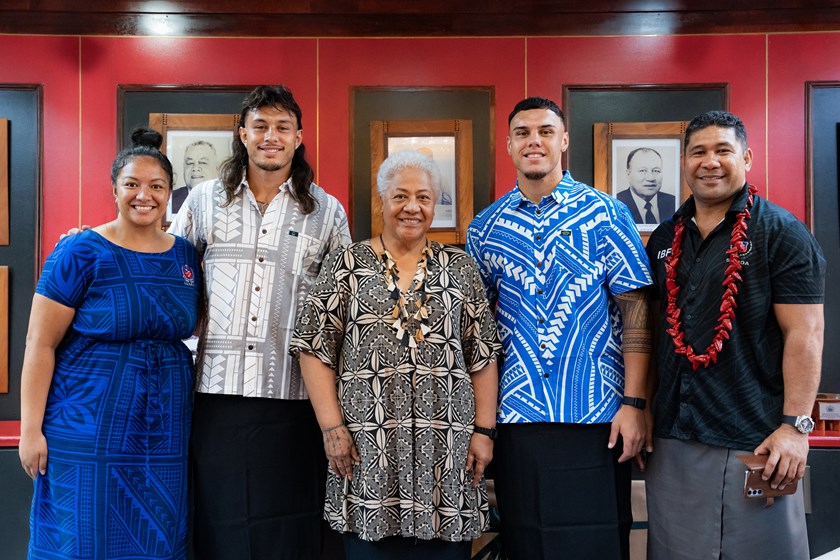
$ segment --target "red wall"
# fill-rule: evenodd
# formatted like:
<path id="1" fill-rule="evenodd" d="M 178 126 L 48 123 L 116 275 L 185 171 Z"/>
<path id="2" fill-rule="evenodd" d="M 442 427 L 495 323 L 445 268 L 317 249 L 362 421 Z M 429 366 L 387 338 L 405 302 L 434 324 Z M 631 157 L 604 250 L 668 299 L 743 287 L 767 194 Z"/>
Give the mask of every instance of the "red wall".
<path id="1" fill-rule="evenodd" d="M 504 109 L 509 108 L 526 95 L 525 64 L 525 47 L 523 39 L 367 39 L 321 40 L 319 44 L 320 124 L 319 153 L 321 160 L 317 178 L 346 205 L 351 190 L 349 182 L 350 132 L 350 87 L 357 86 L 494 86 L 496 110 L 496 163 L 495 170 L 497 195 L 510 187 L 511 168 L 503 143 L 507 129 Z"/>
<path id="2" fill-rule="evenodd" d="M 114 218 L 108 168 L 116 150 L 116 93 L 118 84 L 230 84 L 285 83 L 293 89 L 304 112 L 305 138 L 319 182 L 346 205 L 349 201 L 350 114 L 349 97 L 351 86 L 491 86 L 495 88 L 495 186 L 497 196 L 511 188 L 514 174 L 504 147 L 507 111 L 525 95 L 544 95 L 561 102 L 563 85 L 728 82 L 730 87 L 730 109 L 745 119 L 756 159 L 749 177 L 772 199 L 805 218 L 805 80 L 840 80 L 840 33 L 818 34 L 545 38 L 337 39 L 45 37 L 0 36 L 0 83 L 41 83 L 44 87 L 43 222 L 43 258 L 49 253 L 61 232 L 80 223 L 97 224 Z"/>

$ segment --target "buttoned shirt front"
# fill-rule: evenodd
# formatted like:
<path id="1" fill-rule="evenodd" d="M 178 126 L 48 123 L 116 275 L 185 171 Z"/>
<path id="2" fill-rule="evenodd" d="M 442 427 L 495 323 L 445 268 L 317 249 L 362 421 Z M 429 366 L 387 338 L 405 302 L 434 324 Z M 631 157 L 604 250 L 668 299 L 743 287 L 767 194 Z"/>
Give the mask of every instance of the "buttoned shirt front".
<path id="1" fill-rule="evenodd" d="M 619 407 L 624 385 L 624 367 L 621 346 L 621 318 L 610 297 L 651 284 L 647 256 L 630 213 L 623 203 L 574 179 L 567 171 L 555 189 L 538 203 L 526 199 L 517 187 L 480 213 L 468 228 L 467 251 L 477 261 L 490 301 L 496 303 L 496 318 L 505 353 L 501 381 L 499 421 L 505 423 L 536 422 L 569 422 L 587 424 L 611 421 Z"/>
<path id="2" fill-rule="evenodd" d="M 168 232 L 186 237 L 202 255 L 205 274 L 208 313 L 207 324 L 200 341 L 198 360 L 199 382 L 197 390 L 204 393 L 287 399 L 306 399 L 307 395 L 300 373 L 298 362 L 288 352 L 296 317 L 327 253 L 351 241 L 345 210 L 337 200 L 315 184 L 310 187 L 317 202 L 315 211 L 304 214 L 290 192 L 290 180 L 282 184 L 263 215 L 259 211 L 255 198 L 244 178 L 229 205 L 225 203 L 225 194 L 219 179 L 195 186 L 173 221 Z"/>

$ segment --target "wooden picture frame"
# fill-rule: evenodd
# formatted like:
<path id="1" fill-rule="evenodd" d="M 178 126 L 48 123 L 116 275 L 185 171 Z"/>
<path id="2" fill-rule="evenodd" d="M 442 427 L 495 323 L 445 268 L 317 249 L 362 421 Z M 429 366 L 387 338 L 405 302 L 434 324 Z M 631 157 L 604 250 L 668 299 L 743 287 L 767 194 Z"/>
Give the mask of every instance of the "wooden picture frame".
<path id="1" fill-rule="evenodd" d="M 162 134 L 164 140 L 160 150 L 172 161 L 174 175 L 172 195 L 167 210 L 164 226 L 168 224 L 178 210 L 190 188 L 201 182 L 218 177 L 219 165 L 232 154 L 232 141 L 238 137 L 239 114 L 194 114 L 172 113 L 149 113 L 149 126 Z"/>
<path id="2" fill-rule="evenodd" d="M 10 242 L 10 227 L 9 223 L 10 217 L 9 212 L 10 204 L 9 181 L 9 119 L 0 119 L 0 246 L 8 246 Z"/>
<path id="3" fill-rule="evenodd" d="M 10 306 L 9 297 L 9 266 L 0 266 L 0 394 L 5 394 L 9 392 L 9 329 L 8 331 Z"/>
<path id="4" fill-rule="evenodd" d="M 417 149 L 426 153 L 438 162 L 444 181 L 442 198 L 436 206 L 435 219 L 428 233 L 429 238 L 441 243 L 464 244 L 466 239 L 466 231 L 473 214 L 473 156 L 472 121 L 461 119 L 445 120 L 379 120 L 370 122 L 371 158 L 371 236 L 375 237 L 382 233 L 383 226 L 381 200 L 377 188 L 376 177 L 380 166 L 390 153 L 407 149 Z"/>
<path id="5" fill-rule="evenodd" d="M 593 123 L 594 186 L 627 204 L 641 234 L 650 234 L 659 223 L 671 217 L 673 213 L 691 194 L 683 176 L 680 161 L 683 148 L 683 140 L 688 121 L 672 121 L 668 122 L 625 122 Z M 642 205 L 647 200 L 637 194 L 656 195 L 658 216 L 651 213 L 656 223 L 646 223 Z"/>

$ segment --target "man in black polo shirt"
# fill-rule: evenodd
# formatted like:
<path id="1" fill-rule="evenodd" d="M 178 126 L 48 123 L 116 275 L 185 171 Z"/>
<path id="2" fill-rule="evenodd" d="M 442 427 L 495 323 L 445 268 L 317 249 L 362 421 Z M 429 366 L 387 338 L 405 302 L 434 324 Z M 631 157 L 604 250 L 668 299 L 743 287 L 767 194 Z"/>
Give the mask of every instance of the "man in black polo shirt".
<path id="1" fill-rule="evenodd" d="M 803 476 L 808 452 L 808 433 L 814 424 L 809 417 L 819 382 L 823 336 L 824 257 L 816 241 L 803 224 L 787 211 L 759 197 L 745 179 L 753 159 L 742 120 L 732 114 L 714 111 L 695 117 L 687 127 L 681 163 L 693 196 L 651 235 L 647 247 L 655 277 L 658 323 L 657 353 L 658 385 L 654 400 L 654 450 L 646 473 L 649 519 L 648 556 L 650 560 L 709 558 L 783 558 L 787 560 L 809 559 L 801 486 L 795 495 L 777 498 L 770 508 L 765 500 L 744 498 L 744 466 L 736 456 L 748 454 L 769 455 L 765 471 L 772 487 L 782 488 Z"/>

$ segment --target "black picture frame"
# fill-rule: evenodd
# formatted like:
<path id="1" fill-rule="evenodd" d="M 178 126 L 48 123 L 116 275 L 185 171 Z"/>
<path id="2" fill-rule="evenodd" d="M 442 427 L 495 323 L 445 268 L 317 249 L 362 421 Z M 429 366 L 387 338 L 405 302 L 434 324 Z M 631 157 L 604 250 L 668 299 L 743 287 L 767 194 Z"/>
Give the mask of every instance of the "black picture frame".
<path id="1" fill-rule="evenodd" d="M 5 343 L 5 352 L 0 351 L 0 419 L 20 419 L 20 375 L 14 375 L 22 370 L 25 342 L 32 299 L 41 269 L 42 255 L 43 143 L 43 88 L 42 84 L 9 83 L 0 85 L 0 116 L 8 119 L 6 154 L 8 165 L 8 196 L 9 230 L 8 244 L 0 246 L 0 261 L 6 269 L 5 300 L 7 306 L 5 336 L 0 333 Z"/>
<path id="2" fill-rule="evenodd" d="M 840 359 L 840 322 L 834 319 L 840 315 L 840 284 L 830 279 L 840 276 L 840 80 L 826 81 L 809 81 L 805 83 L 805 131 L 806 220 L 823 251 L 826 269 L 825 296 L 825 325 L 822 366 L 819 391 L 837 393 L 840 386 L 840 370 L 834 366 Z"/>
<path id="3" fill-rule="evenodd" d="M 239 113 L 243 100 L 257 85 L 183 85 L 157 84 L 119 84 L 117 88 L 117 152 L 129 144 L 131 131 L 138 126 L 149 126 L 149 115 L 154 113 L 213 114 Z"/>
<path id="4" fill-rule="evenodd" d="M 471 215 L 473 216 L 495 200 L 495 89 L 491 87 L 468 86 L 464 87 L 377 87 L 359 86 L 351 88 L 350 95 L 350 197 L 348 211 L 351 222 L 353 240 L 370 239 L 372 215 L 371 185 L 373 180 L 371 165 L 371 122 L 386 121 L 457 119 L 472 121 L 473 155 L 473 193 Z"/>
<path id="5" fill-rule="evenodd" d="M 574 84 L 564 85 L 562 91 L 562 108 L 566 116 L 566 124 L 570 139 L 569 148 L 563 158 L 563 167 L 570 170 L 575 179 L 596 187 L 594 173 L 594 124 L 600 122 L 612 123 L 625 122 L 629 123 L 671 121 L 690 121 L 694 116 L 710 110 L 729 110 L 729 83 L 685 83 L 681 84 Z"/>

